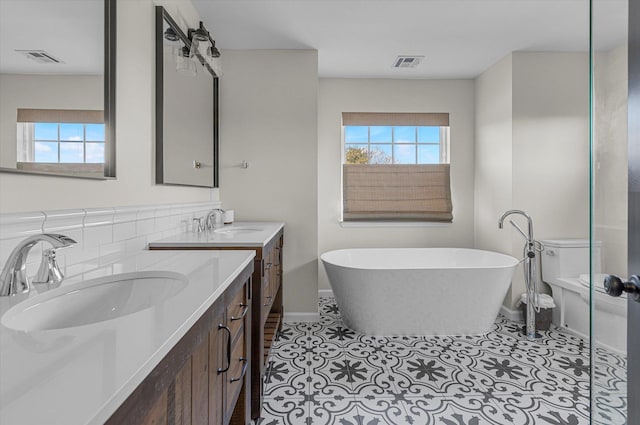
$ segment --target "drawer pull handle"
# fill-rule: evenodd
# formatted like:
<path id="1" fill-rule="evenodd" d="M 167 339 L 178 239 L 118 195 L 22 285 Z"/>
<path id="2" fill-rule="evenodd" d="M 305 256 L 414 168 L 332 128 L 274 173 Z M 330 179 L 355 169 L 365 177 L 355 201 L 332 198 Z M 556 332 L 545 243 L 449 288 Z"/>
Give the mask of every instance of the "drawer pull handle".
<path id="1" fill-rule="evenodd" d="M 242 368 L 241 375 L 237 378 L 232 378 L 230 379 L 230 383 L 236 382 L 241 380 L 245 376 L 248 366 L 248 359 L 241 357 L 240 356 L 239 361 L 243 362 L 243 366 Z"/>
<path id="2" fill-rule="evenodd" d="M 267 296 L 264 298 L 270 300 L 262 305 L 264 306 L 268 306 L 272 304 L 273 302 L 273 297 L 271 296 Z"/>
<path id="3" fill-rule="evenodd" d="M 231 341 L 232 337 L 230 328 L 221 324 L 218 325 L 218 330 L 219 330 L 223 329 L 227 331 L 228 335 L 227 346 L 227 364 L 226 368 L 218 368 L 217 371 L 218 374 L 224 373 L 228 371 L 230 367 L 231 363 Z"/>
<path id="4" fill-rule="evenodd" d="M 232 321 L 239 320 L 243 319 L 246 315 L 249 309 L 249 305 L 241 303 L 238 305 L 244 308 L 240 316 L 239 317 L 231 316 L 230 320 Z"/>

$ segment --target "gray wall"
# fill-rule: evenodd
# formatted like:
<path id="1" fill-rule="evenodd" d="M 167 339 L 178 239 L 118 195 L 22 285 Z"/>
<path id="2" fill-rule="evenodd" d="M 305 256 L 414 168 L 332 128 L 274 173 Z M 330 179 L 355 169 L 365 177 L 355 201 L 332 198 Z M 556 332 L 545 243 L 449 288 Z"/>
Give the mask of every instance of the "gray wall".
<path id="1" fill-rule="evenodd" d="M 508 225 L 502 230 L 497 229 L 497 220 L 506 209 L 520 209 L 530 213 L 534 222 L 534 235 L 535 239 L 589 238 L 589 59 L 587 53 L 555 53 L 517 52 L 508 56 L 476 79 L 477 134 L 476 177 L 475 181 L 476 195 L 475 247 L 493 249 L 521 258 L 523 245 L 522 237 Z M 524 286 L 523 271 L 520 265 L 514 276 L 511 294 L 507 295 L 504 304 L 509 308 L 516 307 Z"/>
<path id="2" fill-rule="evenodd" d="M 223 75 L 220 87 L 220 166 L 220 193 L 224 208 L 235 209 L 235 220 L 269 220 L 285 222 L 284 273 L 284 293 L 285 311 L 308 314 L 311 318 L 317 316 L 317 186 L 317 105 L 318 101 L 317 52 L 308 50 L 236 50 L 224 50 L 223 55 Z M 251 165 L 246 169 L 239 167 L 244 159 Z"/>

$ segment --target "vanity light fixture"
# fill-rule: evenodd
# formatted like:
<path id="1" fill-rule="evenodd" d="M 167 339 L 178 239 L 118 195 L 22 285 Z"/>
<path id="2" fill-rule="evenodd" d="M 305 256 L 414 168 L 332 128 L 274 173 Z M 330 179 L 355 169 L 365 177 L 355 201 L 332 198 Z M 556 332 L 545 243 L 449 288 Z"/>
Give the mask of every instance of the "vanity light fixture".
<path id="1" fill-rule="evenodd" d="M 221 54 L 209 32 L 205 27 L 202 21 L 199 22 L 198 28 L 188 28 L 186 35 L 171 17 L 165 15 L 165 20 L 168 26 L 161 35 L 171 47 L 171 55 L 176 58 L 176 67 L 178 71 L 187 73 L 195 76 L 197 72 L 197 66 L 194 57 L 205 67 L 213 71 L 216 77 L 221 76 L 221 68 L 219 59 Z"/>
<path id="2" fill-rule="evenodd" d="M 200 43 L 204 43 L 204 42 L 208 41 L 209 37 L 208 31 L 205 30 L 202 22 L 200 22 L 200 27 L 196 29 L 188 29 L 188 36 L 191 42 L 190 51 L 190 57 L 194 57 L 199 50 Z"/>
<path id="3" fill-rule="evenodd" d="M 220 52 L 215 45 L 215 41 L 213 41 L 211 45 L 208 47 L 207 51 L 207 55 L 210 57 L 215 58 L 219 58 L 220 56 Z"/>
<path id="4" fill-rule="evenodd" d="M 178 50 L 176 61 L 176 67 L 177 71 L 190 75 L 195 76 L 197 73 L 197 67 L 195 61 L 192 59 L 189 47 L 184 46 Z"/>
<path id="5" fill-rule="evenodd" d="M 197 29 L 188 29 L 188 37 L 191 42 L 191 48 L 190 53 L 192 58 L 198 50 L 201 43 L 208 42 L 209 46 L 208 44 L 206 51 L 207 56 L 214 58 L 220 57 L 220 51 L 216 47 L 215 42 L 210 35 L 209 31 L 205 28 L 203 23 L 201 20 Z"/>
<path id="6" fill-rule="evenodd" d="M 164 34 L 164 38 L 169 41 L 174 42 L 178 41 L 179 39 L 179 37 L 177 33 L 170 27 L 169 27 L 165 30 Z"/>

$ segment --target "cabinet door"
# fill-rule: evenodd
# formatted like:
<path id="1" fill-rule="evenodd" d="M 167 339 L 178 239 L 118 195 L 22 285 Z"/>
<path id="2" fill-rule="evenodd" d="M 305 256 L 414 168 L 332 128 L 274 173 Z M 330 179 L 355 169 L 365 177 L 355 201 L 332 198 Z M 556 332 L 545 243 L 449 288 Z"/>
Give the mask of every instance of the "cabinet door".
<path id="1" fill-rule="evenodd" d="M 209 389 L 208 393 L 209 401 L 209 425 L 223 425 L 223 419 L 224 378 L 225 375 L 224 370 L 228 367 L 227 360 L 224 355 L 230 335 L 224 328 L 220 328 L 219 325 L 225 325 L 224 309 L 215 315 L 214 325 L 209 334 L 209 363 L 211 366 L 209 372 Z"/>

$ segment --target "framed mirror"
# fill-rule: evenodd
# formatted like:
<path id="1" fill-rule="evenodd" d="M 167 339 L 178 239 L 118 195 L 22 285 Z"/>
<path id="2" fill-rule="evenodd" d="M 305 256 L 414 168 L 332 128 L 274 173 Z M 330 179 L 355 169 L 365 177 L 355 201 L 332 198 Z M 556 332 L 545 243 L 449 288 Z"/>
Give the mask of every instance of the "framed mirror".
<path id="1" fill-rule="evenodd" d="M 210 187 L 218 187 L 218 77 L 197 45 L 192 50 L 191 31 L 186 35 L 162 6 L 156 6 L 156 184 Z"/>
<path id="2" fill-rule="evenodd" d="M 0 171 L 9 172 L 100 179 L 115 178 L 115 90 L 116 0 L 1 0 L 0 8 Z"/>

